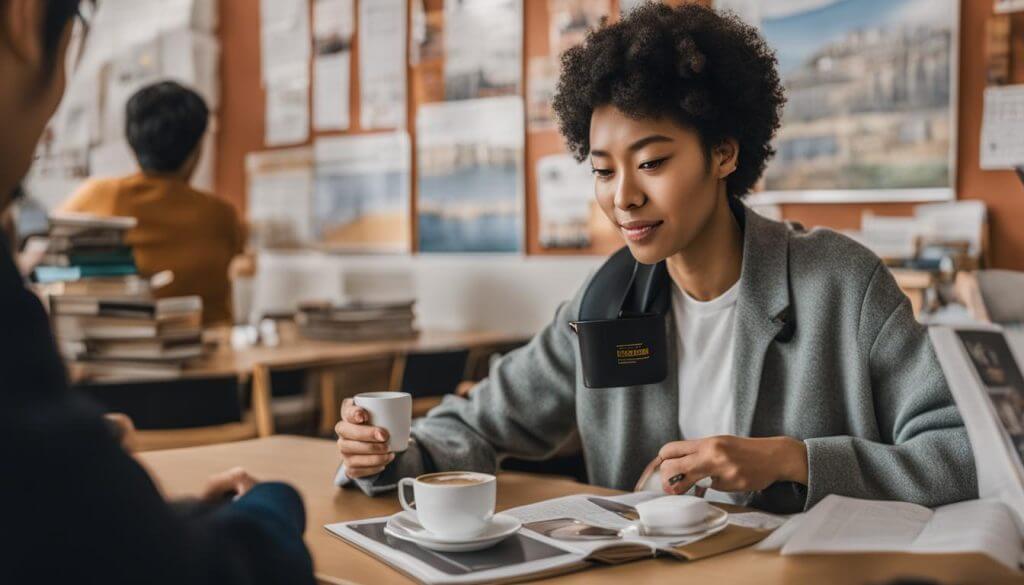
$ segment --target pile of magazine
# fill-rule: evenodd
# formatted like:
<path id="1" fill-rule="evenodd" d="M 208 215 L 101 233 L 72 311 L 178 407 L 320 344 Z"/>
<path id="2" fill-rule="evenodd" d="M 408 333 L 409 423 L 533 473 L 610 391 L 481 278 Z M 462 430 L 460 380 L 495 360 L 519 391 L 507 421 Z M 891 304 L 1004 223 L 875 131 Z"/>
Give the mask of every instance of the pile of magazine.
<path id="1" fill-rule="evenodd" d="M 295 318 L 302 336 L 311 339 L 327 341 L 348 342 L 369 341 L 385 339 L 402 339 L 415 337 L 418 333 L 414 325 L 414 301 L 408 301 L 384 303 L 380 302 L 358 301 L 341 304 L 318 303 L 314 302 L 300 304 L 298 313 Z"/>

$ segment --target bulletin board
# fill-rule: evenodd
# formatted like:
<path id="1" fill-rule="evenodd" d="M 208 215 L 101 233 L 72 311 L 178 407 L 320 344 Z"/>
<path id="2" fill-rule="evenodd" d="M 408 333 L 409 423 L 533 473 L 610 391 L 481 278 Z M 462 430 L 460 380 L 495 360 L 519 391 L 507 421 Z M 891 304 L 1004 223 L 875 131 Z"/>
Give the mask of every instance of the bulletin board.
<path id="1" fill-rule="evenodd" d="M 244 211 L 246 188 L 245 156 L 249 153 L 268 149 L 264 143 L 264 111 L 266 95 L 261 85 L 260 67 L 259 6 L 257 0 L 220 0 L 220 39 L 222 46 L 222 110 L 218 140 L 216 192 Z M 608 254 L 622 245 L 621 237 L 604 218 L 598 218 L 608 229 L 587 248 L 545 249 L 538 239 L 538 211 L 536 181 L 536 163 L 543 156 L 565 152 L 563 142 L 556 129 L 533 131 L 527 128 L 524 159 L 525 199 L 524 210 L 525 254 Z M 523 0 L 524 32 L 522 81 L 520 92 L 525 104 L 529 81 L 527 64 L 531 58 L 550 54 L 548 0 Z M 443 59 L 426 59 L 415 65 L 408 64 L 408 83 L 407 126 L 414 145 L 416 140 L 416 111 L 419 104 L 426 103 L 444 90 L 436 85 L 443 82 Z M 367 133 L 359 125 L 359 76 L 355 64 L 359 62 L 358 22 L 352 44 L 352 73 L 350 83 L 350 129 L 343 132 L 311 132 L 309 143 L 321 136 L 348 135 Z M 414 250 L 418 241 L 415 213 L 418 193 L 415 154 L 413 148 L 412 175 L 412 239 Z M 425 0 L 426 13 L 442 13 L 444 0 Z M 618 14 L 619 0 L 611 0 L 612 19 Z M 358 19 L 358 4 L 355 11 Z"/>
<path id="2" fill-rule="evenodd" d="M 1024 270 L 1024 232 L 1019 226 L 1024 214 L 1024 199 L 1018 179 L 1010 171 L 984 171 L 980 169 L 978 149 L 982 112 L 982 96 L 986 81 L 986 24 L 993 14 L 993 0 L 961 0 L 960 85 L 958 111 L 957 193 L 960 199 L 982 199 L 989 208 L 993 267 Z M 220 40 L 222 47 L 222 102 L 217 162 L 217 192 L 244 210 L 246 187 L 244 160 L 247 153 L 264 149 L 264 96 L 260 81 L 259 7 L 257 0 L 220 0 Z M 550 251 L 542 249 L 537 238 L 538 220 L 534 174 L 537 160 L 543 156 L 561 151 L 563 147 L 556 130 L 527 134 L 525 145 L 526 198 L 525 203 L 526 253 L 534 254 L 608 253 L 607 248 Z M 785 204 L 781 210 L 783 216 L 809 226 L 820 225 L 841 229 L 854 229 L 859 226 L 861 213 L 866 210 L 881 215 L 910 215 L 913 206 L 905 203 L 877 203 L 873 204 Z M 524 0 L 524 81 L 528 81 L 526 65 L 530 58 L 549 52 L 547 0 Z M 1012 44 L 1011 82 L 1024 84 L 1024 12 L 1012 15 Z M 345 134 L 358 134 L 363 132 L 358 126 L 358 75 L 352 75 L 350 91 L 352 129 Z M 410 130 L 414 133 L 415 97 L 422 92 L 417 87 L 418 72 L 410 70 L 408 115 Z M 427 0 L 427 11 L 440 9 L 442 0 Z M 358 60 L 359 42 L 355 38 L 353 50 L 353 64 Z M 416 180 L 413 176 L 413 201 L 415 210 Z M 618 0 L 611 0 L 616 13 Z M 524 99 L 528 90 L 524 83 Z"/>

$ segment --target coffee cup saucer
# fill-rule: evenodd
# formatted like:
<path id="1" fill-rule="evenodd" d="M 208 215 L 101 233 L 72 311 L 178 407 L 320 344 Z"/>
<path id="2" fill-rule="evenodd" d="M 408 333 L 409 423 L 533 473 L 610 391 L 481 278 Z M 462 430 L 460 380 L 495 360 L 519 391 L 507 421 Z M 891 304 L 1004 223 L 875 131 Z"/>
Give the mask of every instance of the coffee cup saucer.
<path id="1" fill-rule="evenodd" d="M 443 552 L 471 552 L 491 547 L 519 531 L 522 525 L 517 518 L 505 514 L 494 514 L 485 530 L 479 535 L 471 538 L 455 539 L 441 536 L 427 530 L 420 525 L 414 512 L 403 511 L 390 516 L 384 528 L 386 534 L 395 538 L 413 543 L 427 549 Z"/>
<path id="2" fill-rule="evenodd" d="M 620 531 L 620 535 L 626 537 L 667 537 L 692 536 L 700 534 L 717 532 L 725 527 L 728 523 L 729 513 L 716 507 L 711 507 L 711 512 L 701 521 L 692 525 L 675 527 L 647 527 L 640 521 L 635 521 Z"/>

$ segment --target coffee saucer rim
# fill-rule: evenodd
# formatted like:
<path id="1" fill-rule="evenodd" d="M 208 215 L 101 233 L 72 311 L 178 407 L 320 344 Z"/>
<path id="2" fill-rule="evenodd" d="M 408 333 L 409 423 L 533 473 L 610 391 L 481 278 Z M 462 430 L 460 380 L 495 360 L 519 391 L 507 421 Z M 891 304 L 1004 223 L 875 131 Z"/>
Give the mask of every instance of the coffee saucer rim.
<path id="1" fill-rule="evenodd" d="M 519 531 L 522 527 L 522 522 L 513 516 L 501 513 L 493 514 L 484 532 L 477 536 L 470 538 L 455 539 L 442 537 L 435 535 L 419 524 L 414 512 L 403 510 L 390 516 L 385 525 L 385 531 L 396 532 L 401 531 L 401 535 L 391 534 L 397 538 L 403 538 L 417 542 L 428 542 L 433 544 L 450 545 L 456 545 L 480 543 L 492 540 L 497 540 L 505 538 Z M 402 526 L 396 526 L 395 521 L 400 517 L 420 527 L 419 531 L 413 532 Z M 490 533 L 486 531 L 499 527 L 503 523 L 507 523 L 507 527 L 501 528 L 499 532 Z"/>
<path id="2" fill-rule="evenodd" d="M 641 520 L 637 520 L 629 524 L 624 530 L 636 530 L 636 537 L 649 537 L 653 538 L 662 537 L 673 537 L 697 535 L 709 531 L 716 529 L 728 523 L 729 517 L 729 512 L 716 507 L 712 507 L 713 511 L 702 521 L 685 527 L 681 527 L 673 530 L 655 529 L 650 533 Z"/>

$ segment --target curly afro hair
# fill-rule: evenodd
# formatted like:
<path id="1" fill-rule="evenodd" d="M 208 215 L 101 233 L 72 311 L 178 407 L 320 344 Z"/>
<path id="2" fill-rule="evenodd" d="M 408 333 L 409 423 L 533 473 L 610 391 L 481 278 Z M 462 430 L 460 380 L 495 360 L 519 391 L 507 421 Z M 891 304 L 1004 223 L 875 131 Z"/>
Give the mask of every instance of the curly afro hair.
<path id="1" fill-rule="evenodd" d="M 738 169 L 727 177 L 727 192 L 736 198 L 748 194 L 763 172 L 768 159 L 775 154 L 770 142 L 779 126 L 785 97 L 778 73 L 775 55 L 755 28 L 741 22 L 734 14 L 721 14 L 700 5 L 688 4 L 673 8 L 654 1 L 638 7 L 617 23 L 607 24 L 588 34 L 584 43 L 568 50 L 562 57 L 562 66 L 553 105 L 559 126 L 575 159 L 581 162 L 589 155 L 590 119 L 595 108 L 610 104 L 631 118 L 667 118 L 696 131 L 708 156 L 712 148 L 730 137 L 739 143 Z"/>

